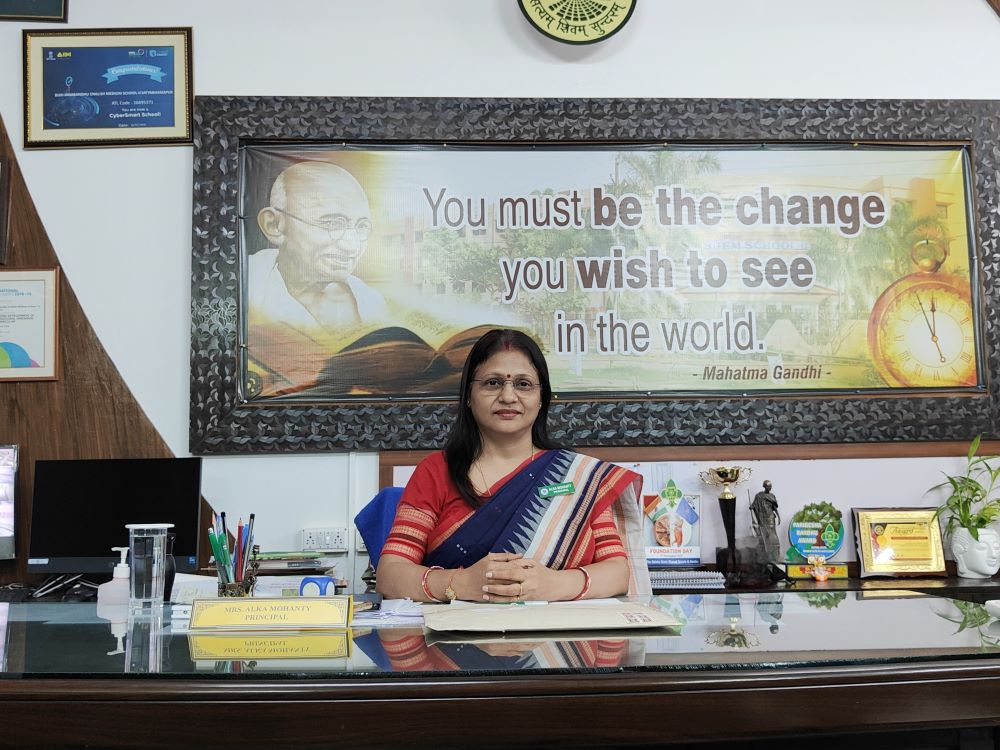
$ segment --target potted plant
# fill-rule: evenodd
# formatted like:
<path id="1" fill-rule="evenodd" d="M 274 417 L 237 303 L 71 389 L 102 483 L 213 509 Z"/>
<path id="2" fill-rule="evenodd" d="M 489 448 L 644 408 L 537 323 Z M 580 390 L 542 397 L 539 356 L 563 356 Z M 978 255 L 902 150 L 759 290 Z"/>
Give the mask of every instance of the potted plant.
<path id="1" fill-rule="evenodd" d="M 972 578 L 989 578 L 1000 569 L 1000 534 L 990 525 L 1000 519 L 1000 494 L 994 497 L 994 489 L 1000 477 L 1000 465 L 994 465 L 997 456 L 976 456 L 981 442 L 981 434 L 973 440 L 968 451 L 965 472 L 960 475 L 946 475 L 946 481 L 932 489 L 943 488 L 949 493 L 945 500 L 936 510 L 936 516 L 946 518 L 945 532 L 950 538 L 950 546 L 960 576 Z"/>

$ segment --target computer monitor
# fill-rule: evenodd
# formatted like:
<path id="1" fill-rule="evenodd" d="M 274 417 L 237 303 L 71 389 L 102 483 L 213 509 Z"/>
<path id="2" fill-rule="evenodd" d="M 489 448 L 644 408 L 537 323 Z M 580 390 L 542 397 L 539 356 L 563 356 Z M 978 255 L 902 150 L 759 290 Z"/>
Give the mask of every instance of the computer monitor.
<path id="1" fill-rule="evenodd" d="M 0 559 L 11 559 L 15 557 L 15 541 L 16 537 L 15 520 L 15 498 L 18 450 L 16 445 L 0 445 Z"/>
<path id="2" fill-rule="evenodd" d="M 201 458 L 39 460 L 35 462 L 34 486 L 26 572 L 52 574 L 88 574 L 92 578 L 109 578 L 120 557 L 110 548 L 128 546 L 127 523 L 173 523 L 176 536 L 173 551 L 177 572 L 195 572 L 197 567 L 197 547 L 199 523 Z"/>
<path id="3" fill-rule="evenodd" d="M 10 605 L 6 603 L 0 603 L 0 671 L 6 671 L 7 663 L 7 645 L 8 638 L 7 633 L 8 627 L 9 611 Z"/>

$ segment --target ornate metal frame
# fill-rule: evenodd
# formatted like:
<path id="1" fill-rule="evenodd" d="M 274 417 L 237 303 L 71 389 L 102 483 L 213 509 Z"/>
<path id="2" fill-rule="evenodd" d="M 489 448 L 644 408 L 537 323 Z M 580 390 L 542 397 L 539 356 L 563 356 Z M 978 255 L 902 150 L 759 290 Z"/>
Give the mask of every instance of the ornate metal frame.
<path id="1" fill-rule="evenodd" d="M 190 450 L 196 454 L 414 449 L 439 448 L 450 423 L 452 405 L 439 402 L 339 403 L 243 403 L 238 396 L 238 293 L 240 282 L 238 149 L 242 140 L 308 143 L 312 141 L 538 141 L 803 142 L 860 141 L 965 142 L 971 144 L 988 386 L 986 396 L 798 397 L 765 396 L 638 401 L 554 402 L 550 428 L 555 440 L 573 445 L 728 445 L 961 440 L 996 430 L 1000 363 L 993 356 L 1000 341 L 1000 290 L 996 283 L 1000 224 L 1000 102 L 951 100 L 754 100 L 686 99 L 668 100 L 223 97 L 197 97 L 195 109 Z"/>

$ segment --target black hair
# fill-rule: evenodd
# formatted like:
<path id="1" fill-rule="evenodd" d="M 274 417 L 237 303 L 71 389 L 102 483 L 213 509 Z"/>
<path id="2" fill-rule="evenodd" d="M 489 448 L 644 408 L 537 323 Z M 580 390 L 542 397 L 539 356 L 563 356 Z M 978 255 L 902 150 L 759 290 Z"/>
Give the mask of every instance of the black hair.
<path id="1" fill-rule="evenodd" d="M 465 501 L 473 508 L 479 507 L 484 501 L 476 493 L 469 478 L 471 466 L 481 454 L 483 445 L 480 431 L 469 405 L 471 393 L 472 380 L 478 367 L 487 359 L 501 350 L 512 349 L 523 352 L 530 360 L 539 377 L 541 392 L 540 408 L 532 427 L 532 444 L 543 449 L 552 449 L 557 447 L 548 434 L 547 426 L 548 414 L 552 393 L 547 364 L 539 346 L 530 336 L 520 331 L 509 329 L 494 329 L 481 336 L 469 352 L 463 370 L 460 387 L 457 417 L 449 432 L 444 450 L 449 475 Z"/>

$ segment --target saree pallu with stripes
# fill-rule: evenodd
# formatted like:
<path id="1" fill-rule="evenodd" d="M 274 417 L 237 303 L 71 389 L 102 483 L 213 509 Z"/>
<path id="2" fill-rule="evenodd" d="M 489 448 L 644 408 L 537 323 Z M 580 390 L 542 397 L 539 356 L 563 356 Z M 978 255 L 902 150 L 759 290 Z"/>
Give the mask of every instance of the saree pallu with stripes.
<path id="1" fill-rule="evenodd" d="M 543 453 L 514 475 L 445 540 L 425 556 L 424 563 L 449 568 L 468 567 L 490 552 L 513 552 L 538 561 L 551 568 L 566 569 L 589 564 L 594 542 L 591 525 L 601 514 L 610 509 L 630 563 L 629 595 L 647 595 L 651 593 L 641 536 L 641 511 L 639 506 L 642 477 L 623 467 L 560 448 Z"/>

